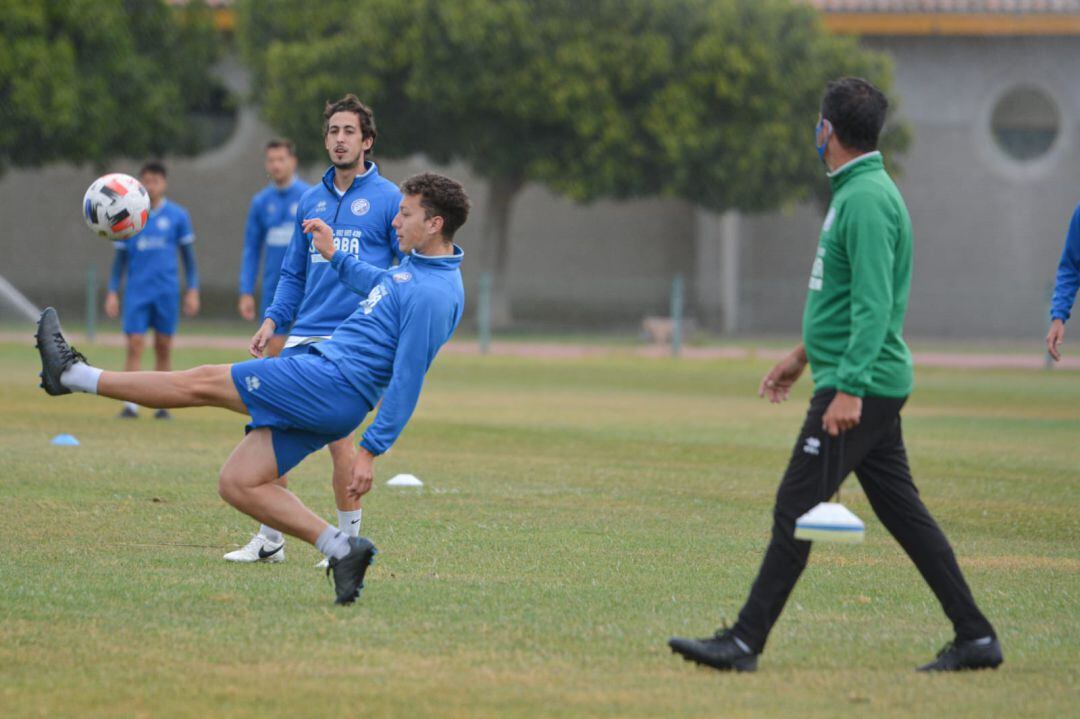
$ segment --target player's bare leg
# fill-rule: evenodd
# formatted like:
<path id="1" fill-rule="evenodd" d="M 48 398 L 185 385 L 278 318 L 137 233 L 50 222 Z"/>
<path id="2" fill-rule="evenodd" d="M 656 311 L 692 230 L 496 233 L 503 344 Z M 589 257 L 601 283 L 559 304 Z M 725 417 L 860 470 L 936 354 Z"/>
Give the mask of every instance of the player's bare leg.
<path id="1" fill-rule="evenodd" d="M 155 331 L 154 341 L 155 367 L 155 371 L 171 371 L 171 352 L 173 336 L 160 333 Z"/>
<path id="2" fill-rule="evenodd" d="M 141 334 L 127 334 L 126 339 L 125 371 L 139 371 L 141 364 L 141 360 L 145 346 L 145 335 Z"/>
<path id="3" fill-rule="evenodd" d="M 231 365 L 204 365 L 188 370 L 173 372 L 122 372 L 102 371 L 98 380 L 96 393 L 103 396 L 135 402 L 145 406 L 157 408 L 170 408 L 212 406 L 229 409 L 242 414 L 249 414 L 231 378 Z"/>
<path id="4" fill-rule="evenodd" d="M 163 334 L 155 330 L 154 341 L 155 365 L 155 370 L 167 372 L 171 370 L 171 361 L 172 335 Z M 156 411 L 154 415 L 155 419 L 167 420 L 171 419 L 171 415 L 167 409 L 161 408 Z"/>
<path id="5" fill-rule="evenodd" d="M 292 492 L 274 483 L 278 476 L 277 463 L 272 443 L 271 431 L 264 427 L 250 431 L 233 451 L 220 472 L 219 493 L 226 502 L 257 520 L 290 535 L 313 544 L 328 526 L 327 522 L 309 510 Z"/>
<path id="6" fill-rule="evenodd" d="M 145 334 L 127 334 L 125 346 L 125 361 L 124 365 L 125 371 L 138 371 L 141 366 L 141 360 L 145 347 Z M 138 407 L 136 403 L 126 402 L 118 417 L 124 419 L 133 419 L 138 417 Z"/>

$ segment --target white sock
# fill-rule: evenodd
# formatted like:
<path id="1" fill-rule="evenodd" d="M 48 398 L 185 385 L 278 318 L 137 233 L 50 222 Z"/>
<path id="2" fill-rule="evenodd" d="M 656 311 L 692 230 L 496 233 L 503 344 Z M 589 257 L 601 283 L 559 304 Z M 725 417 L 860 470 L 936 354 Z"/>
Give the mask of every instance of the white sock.
<path id="1" fill-rule="evenodd" d="M 138 412 L 139 406 L 132 402 L 124 402 L 124 407 L 129 410 L 133 412 Z"/>
<path id="2" fill-rule="evenodd" d="M 359 536 L 362 514 L 362 509 L 358 509 L 354 511 L 344 511 L 337 509 L 338 521 L 338 529 L 349 536 L 355 537 Z"/>
<path id="3" fill-rule="evenodd" d="M 260 525 L 259 534 L 275 545 L 282 542 L 284 538 L 282 534 L 277 530 L 264 524 Z"/>
<path id="4" fill-rule="evenodd" d="M 61 384 L 70 390 L 96 394 L 98 382 L 103 370 L 88 365 L 82 362 L 77 362 L 63 372 L 60 378 Z"/>
<path id="5" fill-rule="evenodd" d="M 316 548 L 328 558 L 342 559 L 350 552 L 349 537 L 333 526 L 328 526 L 320 535 L 317 539 L 315 544 Z"/>

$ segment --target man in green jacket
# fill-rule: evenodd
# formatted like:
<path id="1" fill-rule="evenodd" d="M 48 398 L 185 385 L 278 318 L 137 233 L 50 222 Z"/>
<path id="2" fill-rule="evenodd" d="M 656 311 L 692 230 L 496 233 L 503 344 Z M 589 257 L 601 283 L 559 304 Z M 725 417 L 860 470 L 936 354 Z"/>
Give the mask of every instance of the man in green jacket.
<path id="1" fill-rule="evenodd" d="M 758 393 L 774 403 L 782 402 L 809 363 L 815 392 L 776 498 L 772 536 L 758 575 L 736 624 L 705 639 L 671 638 L 669 646 L 688 660 L 723 670 L 754 671 L 768 635 L 807 562 L 811 543 L 794 538 L 795 520 L 834 492 L 853 469 L 879 519 L 900 543 L 936 595 L 955 630 L 956 638 L 920 671 L 946 671 L 997 667 L 1003 656 L 993 628 L 976 605 L 948 541 L 920 499 L 910 473 L 901 430 L 900 411 L 913 387 L 912 359 L 902 335 L 912 270 L 912 227 L 906 206 L 876 149 L 888 105 L 882 93 L 863 79 L 843 78 L 828 84 L 816 130 L 817 151 L 828 169 L 834 197 L 826 214 L 811 272 L 803 320 L 803 342 L 764 377 Z"/>

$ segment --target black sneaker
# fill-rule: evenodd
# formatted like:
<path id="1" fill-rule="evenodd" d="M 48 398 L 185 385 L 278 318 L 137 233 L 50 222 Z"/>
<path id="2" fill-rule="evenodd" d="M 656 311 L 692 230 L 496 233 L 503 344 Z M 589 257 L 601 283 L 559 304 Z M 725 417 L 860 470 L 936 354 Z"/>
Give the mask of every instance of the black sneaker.
<path id="1" fill-rule="evenodd" d="M 63 372 L 77 362 L 86 362 L 86 358 L 69 345 L 63 335 L 56 309 L 47 306 L 39 318 L 36 335 L 36 344 L 42 363 L 42 370 L 39 374 L 41 381 L 40 386 L 50 395 L 62 395 L 71 393 L 71 390 L 63 386 L 60 379 Z"/>
<path id="2" fill-rule="evenodd" d="M 741 647 L 730 629 L 717 630 L 714 636 L 701 639 L 693 639 L 674 637 L 667 643 L 674 653 L 680 654 L 686 661 L 691 661 L 723 671 L 756 672 L 758 655 Z"/>
<path id="3" fill-rule="evenodd" d="M 123 419 L 135 419 L 139 417 L 137 410 L 125 405 L 117 416 L 118 418 Z"/>
<path id="4" fill-rule="evenodd" d="M 350 537 L 348 541 L 350 545 L 350 552 L 343 558 L 331 558 L 328 563 L 327 574 L 333 573 L 336 595 L 335 604 L 344 605 L 352 604 L 358 597 L 364 586 L 364 576 L 369 567 L 374 561 L 377 550 L 371 541 L 363 537 Z"/>
<path id="5" fill-rule="evenodd" d="M 996 637 L 990 637 L 990 641 L 980 640 L 955 640 L 948 643 L 938 653 L 935 660 L 917 668 L 921 672 L 958 671 L 983 669 L 990 668 L 995 669 L 1004 661 L 1001 647 Z"/>
<path id="6" fill-rule="evenodd" d="M 157 410 L 154 414 L 154 418 L 158 420 L 170 420 L 173 418 L 170 412 L 166 409 L 162 408 Z"/>

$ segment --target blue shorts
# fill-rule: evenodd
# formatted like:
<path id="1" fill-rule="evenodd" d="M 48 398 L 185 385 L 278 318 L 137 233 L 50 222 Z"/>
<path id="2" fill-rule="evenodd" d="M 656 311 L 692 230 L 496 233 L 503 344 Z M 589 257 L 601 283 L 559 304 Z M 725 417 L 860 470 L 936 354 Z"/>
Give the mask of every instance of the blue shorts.
<path id="1" fill-rule="evenodd" d="M 179 321 L 180 299 L 177 291 L 173 290 L 153 295 L 125 294 L 122 304 L 123 330 L 124 334 L 145 334 L 151 326 L 158 334 L 174 335 Z"/>
<path id="2" fill-rule="evenodd" d="M 245 429 L 270 428 L 279 476 L 286 474 L 309 454 L 332 442 L 347 436 L 359 426 L 371 408 L 370 404 L 344 377 L 333 362 L 318 354 L 307 352 L 293 356 L 251 360 L 231 365 L 231 377 L 252 419 Z"/>

